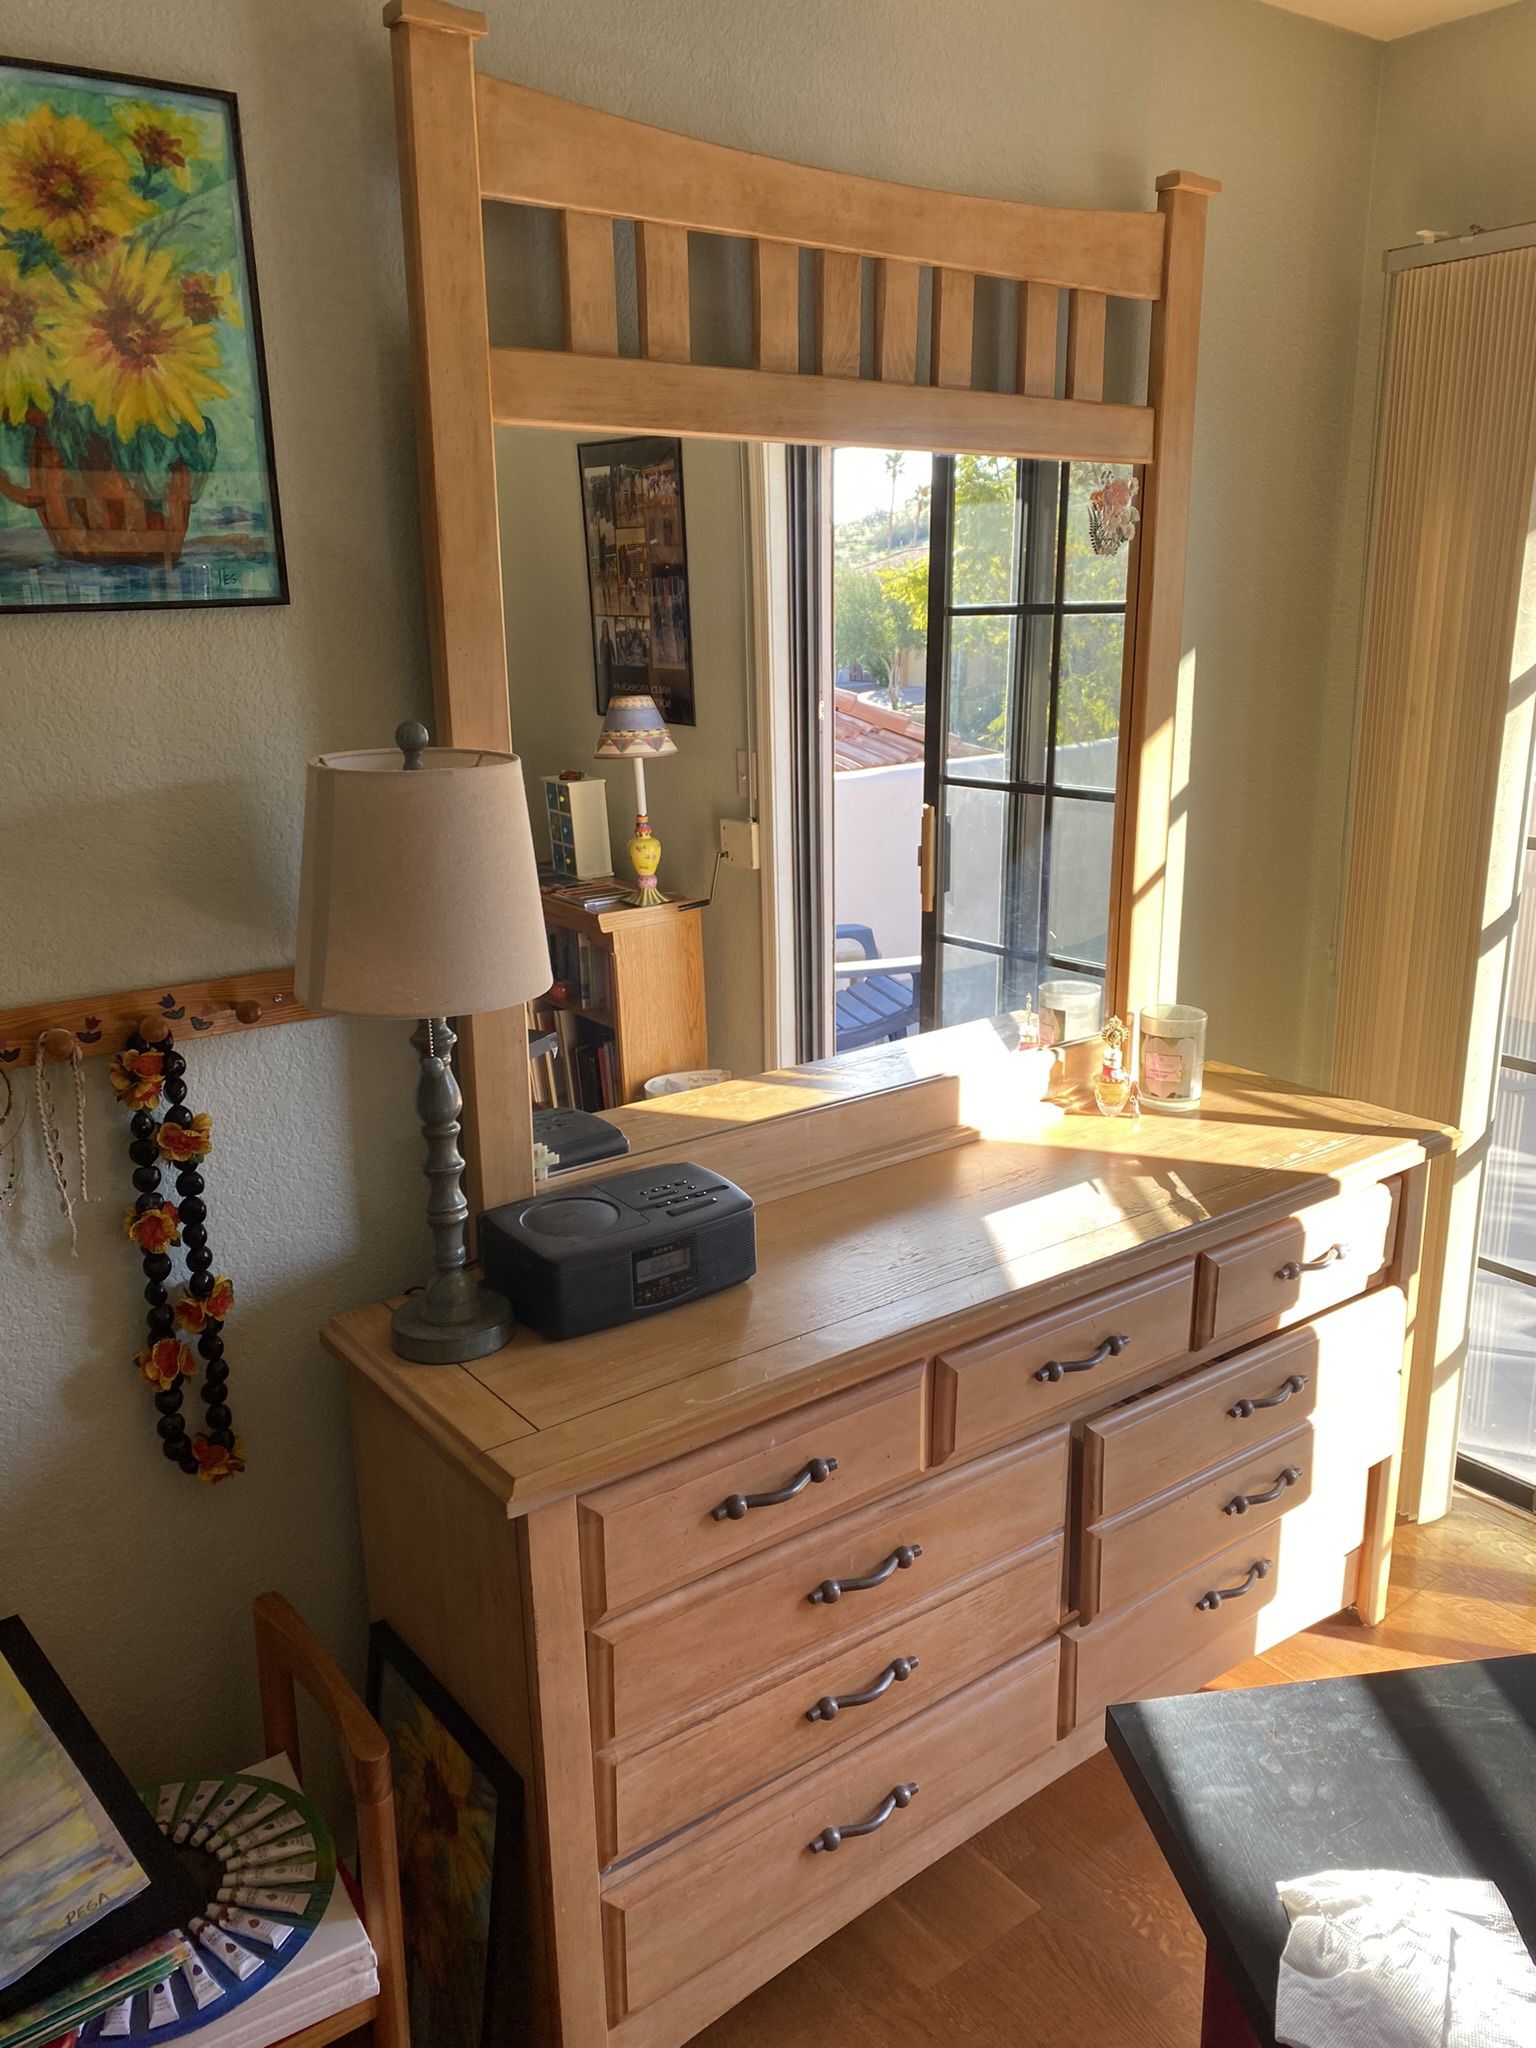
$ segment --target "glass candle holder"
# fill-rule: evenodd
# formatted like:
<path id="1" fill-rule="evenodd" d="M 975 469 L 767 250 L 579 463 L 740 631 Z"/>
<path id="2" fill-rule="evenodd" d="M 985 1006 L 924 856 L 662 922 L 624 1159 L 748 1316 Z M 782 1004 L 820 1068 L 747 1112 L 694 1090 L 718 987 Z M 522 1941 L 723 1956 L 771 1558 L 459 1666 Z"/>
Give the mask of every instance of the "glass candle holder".
<path id="1" fill-rule="evenodd" d="M 1104 991 L 1099 983 L 1081 979 L 1058 979 L 1042 982 L 1039 987 L 1039 1043 L 1049 1046 L 1092 1037 L 1098 1032 Z"/>
<path id="2" fill-rule="evenodd" d="M 1139 1096 L 1144 1107 L 1173 1111 L 1190 1111 L 1197 1107 L 1202 1095 L 1207 1013 L 1197 1008 L 1177 1003 L 1144 1008 L 1140 1013 Z"/>

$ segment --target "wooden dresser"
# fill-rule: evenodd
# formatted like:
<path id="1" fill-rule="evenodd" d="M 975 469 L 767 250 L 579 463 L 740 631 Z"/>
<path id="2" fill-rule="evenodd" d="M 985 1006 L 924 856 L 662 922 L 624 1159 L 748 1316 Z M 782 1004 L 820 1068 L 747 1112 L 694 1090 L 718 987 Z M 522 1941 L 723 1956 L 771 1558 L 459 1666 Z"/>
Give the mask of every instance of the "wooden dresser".
<path id="1" fill-rule="evenodd" d="M 758 1277 L 748 1285 L 636 1326 L 557 1347 L 528 1335 L 473 1368 L 409 1367 L 391 1356 L 383 1305 L 338 1317 L 325 1340 L 350 1365 L 369 1602 L 417 1651 L 535 1786 L 540 2026 L 569 2047 L 672 2048 L 835 1928 L 1100 1746 L 1107 1703 L 1198 1686 L 1254 1652 L 1345 1607 L 1379 1617 L 1389 1568 L 1404 1376 L 1421 1242 L 1426 1162 L 1450 1136 L 1399 1116 L 1218 1069 L 1201 1116 L 1115 1124 L 1088 1113 L 995 1110 L 976 1140 L 760 1204 Z"/>

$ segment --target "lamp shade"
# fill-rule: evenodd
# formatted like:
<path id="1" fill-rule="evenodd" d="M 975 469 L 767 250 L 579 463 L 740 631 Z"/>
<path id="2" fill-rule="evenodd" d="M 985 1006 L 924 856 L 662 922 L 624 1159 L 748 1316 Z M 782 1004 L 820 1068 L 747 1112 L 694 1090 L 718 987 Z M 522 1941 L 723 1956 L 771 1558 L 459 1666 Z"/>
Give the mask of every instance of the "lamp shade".
<path id="1" fill-rule="evenodd" d="M 655 701 L 646 691 L 613 694 L 609 701 L 594 758 L 660 757 L 675 754 L 677 749 Z"/>
<path id="2" fill-rule="evenodd" d="M 521 763 L 515 756 L 475 750 L 426 749 L 417 768 L 406 769 L 401 752 L 391 749 L 319 756 L 309 762 L 295 987 L 300 1002 L 325 1011 L 403 1018 L 463 1016 L 513 1007 L 547 990 L 551 975 Z"/>

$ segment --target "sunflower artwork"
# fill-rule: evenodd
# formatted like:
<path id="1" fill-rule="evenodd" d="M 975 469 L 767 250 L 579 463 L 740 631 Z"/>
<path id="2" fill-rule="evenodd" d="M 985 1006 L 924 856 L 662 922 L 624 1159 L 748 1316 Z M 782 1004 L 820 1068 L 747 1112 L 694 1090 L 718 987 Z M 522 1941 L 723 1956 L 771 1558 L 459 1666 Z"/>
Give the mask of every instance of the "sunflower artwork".
<path id="1" fill-rule="evenodd" d="M 526 1985 L 527 1942 L 521 1904 L 522 1781 L 453 1699 L 387 1625 L 378 1622 L 371 1630 L 368 1705 L 390 1741 L 412 2048 L 508 2048 L 532 2038 Z"/>
<path id="2" fill-rule="evenodd" d="M 0 60 L 0 611 L 287 602 L 287 594 L 235 100 L 222 93 Z"/>

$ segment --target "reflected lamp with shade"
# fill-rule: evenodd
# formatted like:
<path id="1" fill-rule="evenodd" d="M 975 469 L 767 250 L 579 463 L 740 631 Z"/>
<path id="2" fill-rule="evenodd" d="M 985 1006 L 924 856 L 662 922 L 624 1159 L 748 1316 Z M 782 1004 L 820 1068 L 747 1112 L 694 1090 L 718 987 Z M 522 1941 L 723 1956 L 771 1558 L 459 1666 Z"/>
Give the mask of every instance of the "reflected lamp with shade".
<path id="1" fill-rule="evenodd" d="M 676 754 L 676 746 L 652 696 L 646 691 L 616 692 L 609 700 L 595 754 L 596 759 L 628 759 L 633 763 L 636 801 L 636 830 L 626 846 L 637 884 L 627 900 L 636 905 L 651 906 L 667 902 L 656 881 L 663 851 L 649 821 L 645 776 L 645 760 Z"/>
<path id="2" fill-rule="evenodd" d="M 463 1100 L 450 1057 L 457 1038 L 447 1019 L 515 1008 L 549 988 L 551 969 L 521 763 L 516 756 L 484 750 L 429 747 L 427 729 L 411 721 L 397 728 L 395 749 L 319 755 L 308 766 L 295 992 L 311 1008 L 353 1015 L 419 1020 L 412 1041 L 421 1055 L 416 1104 L 426 1142 L 427 1219 L 435 1241 L 435 1274 L 391 1316 L 392 1346 L 399 1356 L 422 1363 L 462 1362 L 485 1356 L 511 1340 L 512 1305 L 469 1271 L 459 1135 Z"/>

